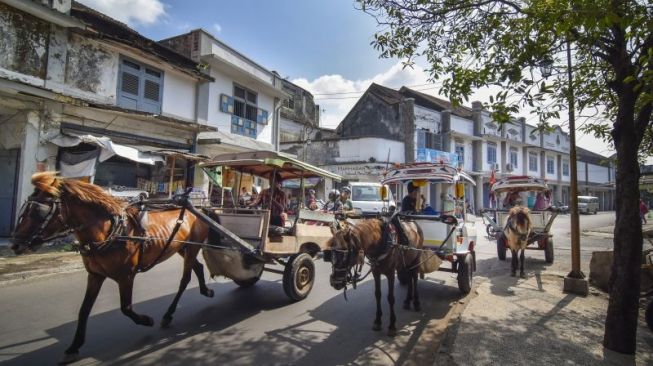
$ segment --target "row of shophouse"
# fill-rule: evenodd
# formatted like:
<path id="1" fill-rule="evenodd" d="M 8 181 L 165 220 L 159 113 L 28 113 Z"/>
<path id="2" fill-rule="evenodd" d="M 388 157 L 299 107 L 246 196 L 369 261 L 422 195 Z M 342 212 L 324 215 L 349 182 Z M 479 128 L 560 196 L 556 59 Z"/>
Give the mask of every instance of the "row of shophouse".
<path id="1" fill-rule="evenodd" d="M 467 187 L 466 197 L 474 208 L 489 207 L 489 184 L 492 174 L 496 178 L 525 175 L 545 178 L 552 190 L 553 201 L 567 204 L 569 200 L 570 175 L 569 136 L 559 126 L 551 131 L 541 131 L 521 118 L 501 126 L 492 120 L 489 112 L 483 109 L 481 102 L 473 102 L 471 108 L 463 106 L 453 108 L 449 102 L 406 87 L 396 90 L 372 83 L 333 133 L 308 140 L 282 141 L 280 150 L 306 157 L 307 161 L 342 175 L 349 181 L 378 181 L 387 166 L 396 163 L 445 160 L 458 166 L 474 177 L 476 185 Z M 598 196 L 601 210 L 613 210 L 615 169 L 608 158 L 583 149 L 578 149 L 578 171 L 579 194 Z M 424 193 L 427 201 L 434 207 L 442 205 L 443 193 L 434 185 Z M 399 189 L 395 194 L 400 196 L 404 193 Z"/>
<path id="2" fill-rule="evenodd" d="M 312 95 L 282 78 L 201 29 L 160 41 L 150 40 L 122 23 L 75 1 L 67 0 L 0 0 L 0 236 L 8 235 L 13 227 L 19 206 L 32 192 L 30 177 L 36 171 L 59 170 L 63 175 L 91 177 L 99 185 L 133 187 L 153 195 L 164 195 L 191 184 L 200 191 L 208 189 L 208 179 L 199 169 L 193 169 L 194 156 L 251 150 L 277 150 L 282 136 L 292 137 L 307 132 L 306 125 L 313 125 L 318 130 L 319 107 L 314 105 Z"/>
<path id="3" fill-rule="evenodd" d="M 320 109 L 309 92 L 279 76 L 200 28 L 159 42 L 148 39 L 120 22 L 72 0 L 0 0 L 0 237 L 10 233 L 20 205 L 32 192 L 30 177 L 36 171 L 57 170 L 67 176 L 89 176 L 99 185 L 132 187 L 160 196 L 192 184 L 199 192 L 208 190 L 208 178 L 194 167 L 193 156 L 252 150 L 281 150 L 342 175 L 350 181 L 378 181 L 387 164 L 426 160 L 445 152 L 457 153 L 461 166 L 475 177 L 478 186 L 467 193 L 476 208 L 486 205 L 489 176 L 494 169 L 498 177 L 510 174 L 524 174 L 545 177 L 553 187 L 556 200 L 567 202 L 569 182 L 569 138 L 561 129 L 542 134 L 520 119 L 501 129 L 478 104 L 453 109 L 450 103 L 408 88 L 393 90 L 373 83 L 335 130 L 320 128 Z M 614 172 L 603 156 L 581 151 L 578 174 L 581 192 L 601 197 L 602 209 L 612 209 Z M 425 194 L 433 205 L 438 204 L 440 192 L 430 191 Z M 319 186 L 323 195 L 332 185 L 328 181 Z M 251 181 L 245 184 L 259 186 L 265 182 Z M 225 187 L 232 177 L 222 177 Z"/>

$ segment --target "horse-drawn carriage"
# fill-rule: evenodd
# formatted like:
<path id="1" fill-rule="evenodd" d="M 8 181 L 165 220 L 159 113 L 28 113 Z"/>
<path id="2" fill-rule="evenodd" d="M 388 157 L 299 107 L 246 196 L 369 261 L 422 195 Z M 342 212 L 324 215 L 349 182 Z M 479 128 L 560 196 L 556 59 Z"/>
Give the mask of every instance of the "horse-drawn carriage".
<path id="1" fill-rule="evenodd" d="M 545 251 L 545 261 L 552 264 L 554 260 L 554 247 L 550 229 L 559 211 L 554 207 L 550 205 L 550 190 L 544 179 L 526 176 L 515 176 L 503 178 L 495 182 L 491 188 L 490 195 L 494 208 L 480 210 L 482 215 L 488 237 L 496 240 L 498 259 L 506 260 L 507 241 L 504 233 L 508 220 L 510 208 L 517 205 L 528 206 L 532 229 L 527 239 L 528 249 L 536 249 Z"/>
<path id="2" fill-rule="evenodd" d="M 229 278 L 242 287 L 249 287 L 256 283 L 264 270 L 283 275 L 283 287 L 286 294 L 295 301 L 304 299 L 312 289 L 315 276 L 313 259 L 325 246 L 331 235 L 330 225 L 335 220 L 332 214 L 300 208 L 291 224 L 282 227 L 271 224 L 271 207 L 265 206 L 261 209 L 253 209 L 244 207 L 226 208 L 219 206 L 203 207 L 201 212 L 195 212 L 212 229 L 208 239 L 212 246 L 204 247 L 203 256 L 212 276 L 221 275 Z M 220 155 L 199 165 L 205 170 L 218 167 L 236 172 L 239 177 L 239 186 L 244 174 L 265 178 L 270 181 L 270 197 L 275 197 L 274 190 L 279 189 L 274 179 L 299 179 L 302 185 L 306 178 L 327 178 L 340 181 L 340 176 L 310 165 L 283 154 L 267 151 L 255 151 Z M 283 266 L 282 271 L 269 266 L 279 264 Z M 236 191 L 240 191 L 240 187 L 233 187 Z"/>
<path id="3" fill-rule="evenodd" d="M 469 293 L 472 287 L 473 273 L 476 268 L 474 247 L 476 242 L 476 230 L 474 220 L 465 220 L 468 214 L 464 196 L 465 184 L 475 185 L 474 180 L 465 172 L 444 163 L 410 163 L 389 170 L 381 184 L 405 184 L 411 182 L 416 186 L 426 186 L 433 185 L 438 186 L 435 191 L 442 192 L 442 196 L 449 198 L 446 202 L 442 202 L 442 211 L 431 210 L 419 213 L 403 213 L 399 214 L 400 219 L 415 222 L 423 232 L 424 240 L 423 250 L 438 262 L 431 265 L 439 270 L 457 273 L 458 286 L 462 293 Z M 443 260 L 451 263 L 451 268 L 439 267 Z M 404 274 L 400 270 L 399 275 L 400 282 L 405 282 Z"/>

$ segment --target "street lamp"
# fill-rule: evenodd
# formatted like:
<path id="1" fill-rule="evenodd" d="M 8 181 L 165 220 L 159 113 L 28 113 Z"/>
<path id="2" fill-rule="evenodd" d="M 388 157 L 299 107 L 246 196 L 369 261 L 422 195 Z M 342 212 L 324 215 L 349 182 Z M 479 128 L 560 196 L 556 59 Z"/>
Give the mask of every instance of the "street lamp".
<path id="1" fill-rule="evenodd" d="M 577 196 L 578 196 L 577 173 L 575 110 L 575 108 L 570 42 L 568 38 L 566 41 L 567 73 L 568 84 L 567 97 L 569 120 L 570 142 L 570 208 L 571 230 L 571 251 L 572 267 L 571 272 L 564 278 L 564 291 L 581 295 L 586 296 L 589 290 L 587 281 L 580 267 L 580 234 Z M 552 74 L 553 66 L 553 61 L 550 59 L 544 59 L 540 65 L 540 69 L 542 76 L 546 78 Z"/>

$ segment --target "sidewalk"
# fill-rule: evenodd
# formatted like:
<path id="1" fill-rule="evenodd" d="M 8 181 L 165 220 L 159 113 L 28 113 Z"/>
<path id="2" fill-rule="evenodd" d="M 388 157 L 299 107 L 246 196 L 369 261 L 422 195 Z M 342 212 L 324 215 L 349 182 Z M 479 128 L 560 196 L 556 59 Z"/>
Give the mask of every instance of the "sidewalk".
<path id="1" fill-rule="evenodd" d="M 509 276 L 510 261 L 484 261 L 480 270 L 481 275 L 476 278 L 476 292 L 471 295 L 459 322 L 453 322 L 438 352 L 435 365 L 593 365 L 597 364 L 616 365 L 653 365 L 653 333 L 645 326 L 641 310 L 636 356 L 627 356 L 603 349 L 602 344 L 605 316 L 608 304 L 608 295 L 590 286 L 590 295 L 585 298 L 561 292 L 563 279 L 567 271 L 566 263 L 548 266 L 542 261 L 527 259 L 526 265 L 527 279 Z"/>

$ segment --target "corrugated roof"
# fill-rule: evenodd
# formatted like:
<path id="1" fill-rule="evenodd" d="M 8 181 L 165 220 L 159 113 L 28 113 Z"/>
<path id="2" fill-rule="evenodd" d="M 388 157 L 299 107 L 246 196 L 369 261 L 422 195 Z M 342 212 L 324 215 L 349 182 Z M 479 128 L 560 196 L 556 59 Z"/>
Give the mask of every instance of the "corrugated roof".
<path id="1" fill-rule="evenodd" d="M 585 149 L 576 146 L 577 158 L 578 160 L 589 163 L 597 165 L 607 165 L 610 160 L 610 158 L 600 154 L 595 153 Z"/>
<path id="2" fill-rule="evenodd" d="M 416 104 L 432 107 L 439 111 L 446 110 L 451 110 L 452 114 L 465 118 L 472 118 L 472 109 L 464 106 L 459 106 L 454 109 L 451 102 L 450 102 L 425 93 L 414 90 L 404 86 L 398 91 L 405 97 L 415 98 Z"/>
<path id="3" fill-rule="evenodd" d="M 70 15 L 80 20 L 98 33 L 91 32 L 86 35 L 120 43 L 145 51 L 159 58 L 184 72 L 192 75 L 196 77 L 208 80 L 213 80 L 211 77 L 199 71 L 196 62 L 140 34 L 123 23 L 76 1 L 72 1 L 72 6 Z"/>

